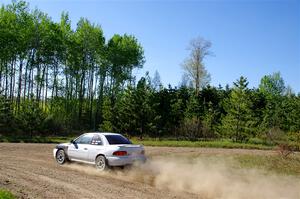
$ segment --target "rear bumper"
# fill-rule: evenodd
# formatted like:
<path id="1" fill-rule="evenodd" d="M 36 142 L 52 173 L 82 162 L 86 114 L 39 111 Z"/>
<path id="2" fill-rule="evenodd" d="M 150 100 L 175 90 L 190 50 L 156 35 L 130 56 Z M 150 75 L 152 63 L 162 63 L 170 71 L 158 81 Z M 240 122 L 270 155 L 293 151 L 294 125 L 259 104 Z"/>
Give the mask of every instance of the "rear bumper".
<path id="1" fill-rule="evenodd" d="M 136 163 L 145 163 L 146 161 L 146 157 L 144 155 L 141 155 L 137 156 L 123 156 L 119 157 L 115 156 L 106 157 L 109 165 L 112 166 L 119 166 L 130 165 Z"/>

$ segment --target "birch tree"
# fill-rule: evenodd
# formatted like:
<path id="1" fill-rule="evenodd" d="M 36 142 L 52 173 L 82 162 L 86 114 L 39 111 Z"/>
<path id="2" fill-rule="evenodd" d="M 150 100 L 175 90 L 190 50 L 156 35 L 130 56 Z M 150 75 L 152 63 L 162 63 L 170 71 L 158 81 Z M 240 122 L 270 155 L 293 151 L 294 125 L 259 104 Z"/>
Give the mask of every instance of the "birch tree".
<path id="1" fill-rule="evenodd" d="M 207 56 L 212 55 L 212 53 L 210 50 L 211 46 L 211 42 L 201 37 L 197 37 L 197 38 L 191 40 L 188 49 L 190 52 L 190 54 L 188 58 L 186 58 L 182 65 L 184 71 L 189 81 L 191 81 L 193 86 L 196 90 L 197 95 L 199 92 L 200 88 L 208 84 L 210 80 L 210 76 L 205 67 L 204 61 Z"/>

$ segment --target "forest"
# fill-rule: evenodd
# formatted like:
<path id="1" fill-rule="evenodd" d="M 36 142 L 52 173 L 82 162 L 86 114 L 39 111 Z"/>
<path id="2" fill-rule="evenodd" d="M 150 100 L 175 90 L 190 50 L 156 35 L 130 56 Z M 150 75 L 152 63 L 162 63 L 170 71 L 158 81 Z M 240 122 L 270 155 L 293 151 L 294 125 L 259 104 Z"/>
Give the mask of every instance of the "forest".
<path id="1" fill-rule="evenodd" d="M 60 21 L 56 23 L 45 13 L 37 9 L 29 9 L 29 5 L 23 1 L 15 1 L 10 4 L 2 6 L 0 10 L 0 134 L 7 135 L 45 136 L 50 135 L 66 135 L 88 131 L 103 131 L 118 132 L 143 139 L 144 137 L 159 138 L 167 138 L 179 140 L 206 140 L 229 139 L 235 142 L 271 142 L 278 139 L 287 139 L 291 141 L 300 143 L 300 93 L 294 93 L 281 76 L 280 71 L 265 75 L 257 88 L 249 88 L 247 78 L 242 76 L 233 81 L 233 86 L 217 87 L 209 85 L 208 78 L 200 84 L 194 84 L 188 79 L 177 86 L 163 86 L 158 72 L 152 77 L 147 73 L 139 79 L 135 78 L 133 71 L 142 68 L 146 60 L 142 46 L 134 35 L 126 34 L 122 35 L 116 34 L 109 38 L 105 38 L 101 26 L 93 23 L 82 17 L 77 23 L 76 29 L 72 29 L 70 20 L 67 13 L 62 13 Z"/>

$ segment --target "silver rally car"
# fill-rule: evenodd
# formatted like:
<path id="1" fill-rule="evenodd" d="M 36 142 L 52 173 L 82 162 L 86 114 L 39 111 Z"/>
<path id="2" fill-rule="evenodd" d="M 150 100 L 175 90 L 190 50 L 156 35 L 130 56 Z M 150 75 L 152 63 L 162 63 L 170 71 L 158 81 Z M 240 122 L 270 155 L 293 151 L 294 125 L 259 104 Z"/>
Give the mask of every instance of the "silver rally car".
<path id="1" fill-rule="evenodd" d="M 92 164 L 95 164 L 96 168 L 100 170 L 104 170 L 112 166 L 124 166 L 133 164 L 135 162 L 146 162 L 144 147 L 140 145 L 134 145 L 125 137 L 120 134 L 112 133 L 102 133 L 96 132 L 94 133 L 86 133 L 73 140 L 69 143 L 58 144 L 54 150 L 53 149 L 53 154 L 58 164 L 63 164 L 67 161 L 74 161 Z"/>

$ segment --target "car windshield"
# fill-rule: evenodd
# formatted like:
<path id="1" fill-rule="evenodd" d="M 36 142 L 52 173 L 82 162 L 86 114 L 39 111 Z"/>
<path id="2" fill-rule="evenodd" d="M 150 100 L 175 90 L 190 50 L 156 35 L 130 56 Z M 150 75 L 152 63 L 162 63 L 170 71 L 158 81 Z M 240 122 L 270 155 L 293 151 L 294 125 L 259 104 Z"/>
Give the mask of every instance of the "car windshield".
<path id="1" fill-rule="evenodd" d="M 129 140 L 124 137 L 120 135 L 105 135 L 105 136 L 108 141 L 110 145 L 125 144 L 132 144 Z"/>

